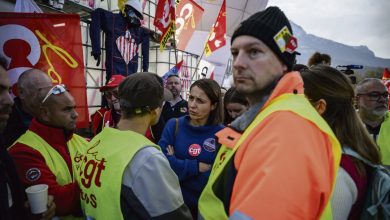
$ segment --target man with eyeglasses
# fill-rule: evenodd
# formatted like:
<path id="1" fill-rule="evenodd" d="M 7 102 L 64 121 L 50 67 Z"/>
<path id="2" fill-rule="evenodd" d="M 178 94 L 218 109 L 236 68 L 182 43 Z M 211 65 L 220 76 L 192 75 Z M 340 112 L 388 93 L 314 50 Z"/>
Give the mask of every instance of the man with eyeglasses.
<path id="1" fill-rule="evenodd" d="M 359 83 L 356 88 L 356 98 L 359 114 L 368 131 L 373 137 L 380 149 L 382 157 L 382 163 L 385 165 L 390 165 L 390 114 L 388 110 L 389 93 L 385 85 L 379 79 L 373 78 L 366 78 Z"/>
<path id="2" fill-rule="evenodd" d="M 100 88 L 100 92 L 103 92 L 106 99 L 110 107 L 108 108 L 103 107 L 94 113 L 91 117 L 92 129 L 94 136 L 101 132 L 103 127 L 116 127 L 119 121 L 120 117 L 120 108 L 118 96 L 118 87 L 121 82 L 126 78 L 122 75 L 114 74 L 110 79 L 106 85 Z"/>
<path id="3" fill-rule="evenodd" d="M 52 82 L 50 78 L 47 74 L 42 71 L 38 69 L 29 69 L 22 73 L 18 79 L 17 86 L 17 95 L 14 99 L 14 105 L 11 112 L 10 117 L 4 130 L 4 146 L 8 147 L 12 145 L 20 136 L 26 132 L 28 128 L 31 123 L 33 117 L 38 113 L 40 102 L 37 98 L 38 91 L 44 88 L 52 88 Z"/>
<path id="4" fill-rule="evenodd" d="M 76 156 L 82 154 L 87 145 L 86 140 L 74 133 L 78 114 L 75 109 L 76 104 L 74 99 L 65 86 L 61 84 L 39 90 L 37 95 L 40 105 L 37 113 L 33 119 L 29 128 L 9 149 L 10 156 L 14 159 L 19 176 L 24 187 L 39 184 L 47 184 L 49 187 L 49 194 L 54 195 L 54 200 L 57 206 L 56 211 L 56 215 L 73 217 L 82 215 L 80 204 L 80 189 L 76 181 L 75 173 L 79 172 L 77 163 Z"/>

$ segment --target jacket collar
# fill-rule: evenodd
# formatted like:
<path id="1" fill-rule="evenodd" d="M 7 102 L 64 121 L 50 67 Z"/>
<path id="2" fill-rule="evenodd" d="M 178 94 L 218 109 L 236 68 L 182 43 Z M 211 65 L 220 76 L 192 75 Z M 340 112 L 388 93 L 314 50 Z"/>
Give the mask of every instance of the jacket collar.
<path id="1" fill-rule="evenodd" d="M 299 73 L 300 72 L 289 72 L 284 75 L 279 81 L 269 95 L 265 95 L 262 100 L 258 103 L 250 107 L 247 112 L 246 112 L 231 123 L 231 127 L 240 132 L 243 132 L 255 118 L 261 110 L 267 107 L 273 99 L 283 94 L 290 93 L 299 94 L 303 94 L 304 91 L 303 86 L 303 81 Z"/>
<path id="2" fill-rule="evenodd" d="M 51 146 L 55 148 L 62 146 L 66 146 L 66 143 L 72 138 L 73 134 L 73 132 L 66 131 L 62 128 L 59 128 L 46 125 L 40 122 L 34 118 L 29 128 L 30 131 L 32 131 L 38 135 L 43 139 Z"/>

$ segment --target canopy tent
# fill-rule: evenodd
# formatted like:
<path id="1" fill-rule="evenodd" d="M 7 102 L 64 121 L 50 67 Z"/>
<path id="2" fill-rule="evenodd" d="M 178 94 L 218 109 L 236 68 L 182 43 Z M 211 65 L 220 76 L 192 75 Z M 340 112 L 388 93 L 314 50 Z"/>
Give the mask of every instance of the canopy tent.
<path id="1" fill-rule="evenodd" d="M 244 20 L 253 14 L 264 9 L 269 1 L 267 0 L 226 0 L 227 14 L 227 35 L 230 36 L 233 34 L 235 28 L 239 25 L 242 20 Z M 205 10 L 200 23 L 197 30 L 209 32 L 211 27 L 215 21 L 218 15 L 218 13 L 222 4 L 223 0 L 194 0 Z"/>
<path id="2" fill-rule="evenodd" d="M 201 58 L 215 65 L 214 74 L 214 79 L 222 84 L 223 75 L 224 75 L 230 55 L 230 37 L 233 33 L 235 29 L 240 23 L 251 15 L 259 11 L 264 10 L 269 0 L 226 0 L 226 17 L 227 21 L 226 28 L 226 32 L 227 38 L 225 46 L 220 48 L 208 57 L 204 56 Z M 186 48 L 186 51 L 196 54 L 200 56 L 204 49 L 205 43 L 212 26 L 216 20 L 223 1 L 224 0 L 195 0 L 204 10 L 201 22 L 197 25 L 197 29 L 193 35 Z"/>

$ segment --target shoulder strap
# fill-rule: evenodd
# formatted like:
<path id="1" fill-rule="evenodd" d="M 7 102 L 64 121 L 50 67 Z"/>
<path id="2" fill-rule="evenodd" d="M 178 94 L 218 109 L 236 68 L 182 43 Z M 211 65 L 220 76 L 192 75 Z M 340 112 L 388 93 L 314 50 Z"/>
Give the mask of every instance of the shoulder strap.
<path id="1" fill-rule="evenodd" d="M 175 118 L 176 123 L 174 136 L 176 140 L 176 136 L 178 131 L 179 123 L 179 119 L 177 118 Z"/>
<path id="2" fill-rule="evenodd" d="M 355 151 L 351 149 L 351 148 L 347 146 L 343 146 L 342 151 L 343 149 L 343 154 L 345 154 L 353 157 L 360 160 L 365 163 L 365 164 L 370 166 L 372 167 L 376 167 L 378 166 L 371 163 L 371 162 L 364 158 Z"/>
<path id="3" fill-rule="evenodd" d="M 176 121 L 175 127 L 174 138 L 173 142 L 173 146 L 176 146 L 176 138 L 179 126 L 179 119 L 177 118 L 175 118 L 175 123 Z"/>

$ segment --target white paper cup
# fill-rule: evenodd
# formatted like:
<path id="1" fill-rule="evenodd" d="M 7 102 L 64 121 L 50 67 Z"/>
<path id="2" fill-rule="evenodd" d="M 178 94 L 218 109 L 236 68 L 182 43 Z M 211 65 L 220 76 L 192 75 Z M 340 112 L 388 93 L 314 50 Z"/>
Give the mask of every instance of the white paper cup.
<path id="1" fill-rule="evenodd" d="M 28 199 L 32 214 L 39 214 L 44 212 L 47 210 L 48 196 L 48 185 L 44 184 L 37 184 L 39 185 L 34 185 L 27 188 L 25 191 L 27 194 Z"/>

